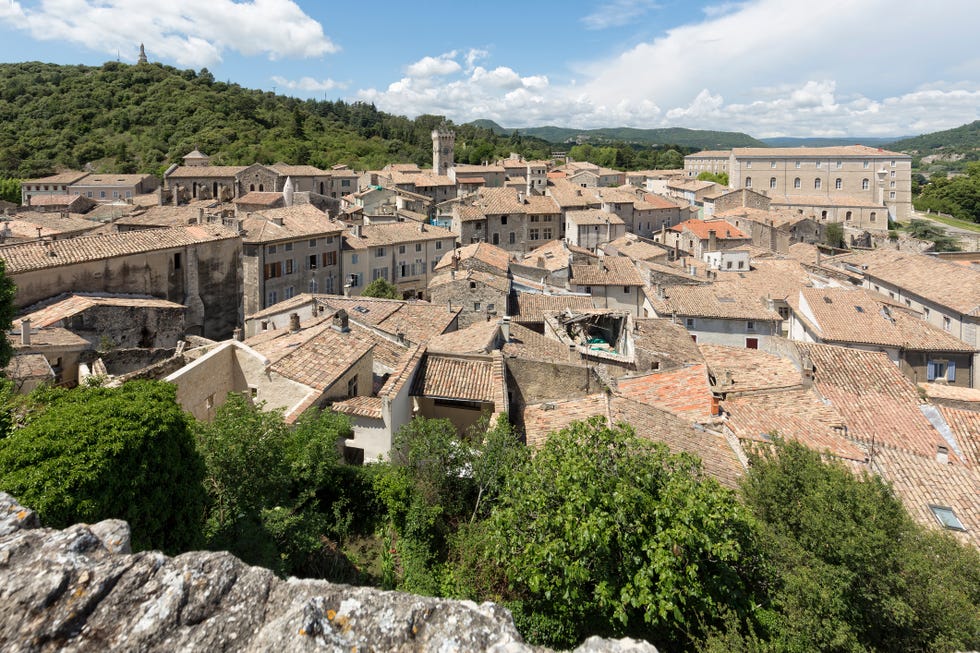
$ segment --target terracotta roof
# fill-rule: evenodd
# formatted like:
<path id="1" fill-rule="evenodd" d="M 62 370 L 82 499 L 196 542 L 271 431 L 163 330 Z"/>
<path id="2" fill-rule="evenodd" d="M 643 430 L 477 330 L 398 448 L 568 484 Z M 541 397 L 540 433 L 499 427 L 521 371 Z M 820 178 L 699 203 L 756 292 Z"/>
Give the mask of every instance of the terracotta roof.
<path id="1" fill-rule="evenodd" d="M 577 351 L 570 361 L 569 348 L 559 341 L 527 328 L 518 323 L 512 323 L 510 327 L 510 340 L 503 344 L 502 351 L 506 356 L 513 356 L 521 359 L 566 364 L 579 364 L 580 358 Z"/>
<path id="2" fill-rule="evenodd" d="M 51 325 L 96 306 L 134 307 L 141 308 L 184 310 L 184 305 L 166 300 L 148 296 L 98 295 L 92 295 L 70 294 L 62 299 L 25 315 L 20 316 L 15 319 L 30 319 L 32 327 L 43 328 Z"/>
<path id="3" fill-rule="evenodd" d="M 474 281 L 495 289 L 503 293 L 508 293 L 511 287 L 511 279 L 507 276 L 499 274 L 485 272 L 477 269 L 464 269 L 457 272 L 454 277 L 451 269 L 444 268 L 431 277 L 428 284 L 428 288 L 435 288 L 439 286 L 466 281 Z"/>
<path id="4" fill-rule="evenodd" d="M 819 393 L 844 416 L 848 427 L 848 437 L 866 445 L 884 446 L 934 458 L 938 447 L 949 445 L 920 410 L 921 401 L 915 386 L 885 354 L 829 345 L 796 343 L 801 356 L 808 357 L 814 368 L 814 382 Z M 949 451 L 950 460 L 955 459 L 955 452 Z"/>
<path id="5" fill-rule="evenodd" d="M 958 386 L 954 386 L 943 383 L 918 383 L 919 387 L 925 391 L 927 398 L 945 400 L 976 404 L 980 411 L 980 389 L 968 388 Z"/>
<path id="6" fill-rule="evenodd" d="M 98 222 L 79 217 L 65 217 L 56 213 L 21 213 L 15 218 L 0 223 L 0 227 L 5 227 L 10 230 L 12 236 L 21 238 L 34 239 L 38 238 L 38 227 L 41 227 L 40 236 L 53 236 L 69 234 L 77 234 L 93 230 L 102 225 Z"/>
<path id="7" fill-rule="evenodd" d="M 417 396 L 486 402 L 495 401 L 495 375 L 502 375 L 502 365 L 499 361 L 484 357 L 468 357 L 434 354 L 426 354 L 413 384 L 411 395 Z"/>
<path id="8" fill-rule="evenodd" d="M 0 247 L 0 257 L 5 261 L 7 274 L 12 274 L 116 257 L 231 239 L 238 239 L 238 234 L 219 225 L 195 225 L 190 227 L 86 236 L 50 242 L 16 244 Z"/>
<path id="9" fill-rule="evenodd" d="M 759 443 L 771 442 L 770 434 L 775 433 L 788 440 L 795 440 L 818 452 L 826 452 L 836 457 L 864 463 L 867 458 L 865 451 L 845 437 L 845 418 L 833 407 L 824 403 L 812 390 L 799 389 L 726 399 L 721 405 L 726 415 L 726 424 L 739 439 Z"/>
<path id="10" fill-rule="evenodd" d="M 669 254 L 670 250 L 666 247 L 643 240 L 633 234 L 628 234 L 607 244 L 615 249 L 619 254 L 628 258 L 634 261 L 646 261 L 665 257 Z"/>
<path id="11" fill-rule="evenodd" d="M 115 221 L 115 225 L 141 227 L 182 227 L 197 223 L 203 210 L 205 222 L 213 217 L 216 203 L 212 202 L 201 202 L 176 207 L 172 206 L 154 206 L 142 209 L 137 212 L 119 218 Z"/>
<path id="12" fill-rule="evenodd" d="M 426 343 L 429 339 L 446 331 L 457 318 L 462 308 L 457 307 L 451 311 L 445 306 L 432 304 L 427 302 L 396 300 L 362 297 L 346 297 L 335 295 L 319 295 L 318 298 L 334 310 L 342 308 L 346 310 L 351 320 L 367 325 L 375 326 L 389 334 L 403 333 L 412 343 Z"/>
<path id="13" fill-rule="evenodd" d="M 546 189 L 546 193 L 553 198 L 560 208 L 564 209 L 575 208 L 586 208 L 592 206 L 599 206 L 601 203 L 589 189 L 583 188 L 565 179 L 551 179 Z"/>
<path id="14" fill-rule="evenodd" d="M 594 309 L 595 305 L 592 297 L 588 295 L 563 295 L 517 292 L 515 302 L 516 308 L 515 319 L 522 322 L 543 322 L 545 312 L 561 311 L 566 309 L 579 310 Z"/>
<path id="15" fill-rule="evenodd" d="M 581 286 L 644 286 L 644 280 L 631 260 L 624 257 L 603 257 L 598 264 L 572 264 L 570 271 L 570 281 L 576 285 Z"/>
<path id="16" fill-rule="evenodd" d="M 269 166 L 284 176 L 295 177 L 299 177 L 330 176 L 330 172 L 318 168 L 310 165 L 292 165 L 281 162 Z"/>
<path id="17" fill-rule="evenodd" d="M 509 268 L 510 258 L 510 253 L 501 248 L 485 242 L 478 242 L 448 251 L 442 257 L 436 266 L 436 270 L 450 268 L 454 257 L 458 257 L 462 266 L 466 267 L 466 262 L 472 259 L 480 261 L 506 274 Z"/>
<path id="18" fill-rule="evenodd" d="M 241 172 L 245 170 L 248 166 L 208 166 L 179 166 L 168 174 L 164 174 L 166 178 L 170 179 L 216 177 L 221 178 L 233 178 Z"/>
<path id="19" fill-rule="evenodd" d="M 528 215 L 557 215 L 562 211 L 553 198 L 545 195 L 530 195 L 525 197 L 525 210 Z"/>
<path id="20" fill-rule="evenodd" d="M 572 422 L 585 420 L 597 415 L 609 422 L 609 414 L 608 397 L 604 392 L 580 398 L 529 405 L 523 411 L 523 420 L 527 445 L 536 448 L 543 446 L 549 435 L 569 426 Z"/>
<path id="21" fill-rule="evenodd" d="M 474 205 L 480 208 L 483 214 L 488 215 L 521 214 L 526 213 L 526 206 L 518 197 L 518 191 L 513 188 L 491 188 L 487 187 L 480 189 Z"/>
<path id="22" fill-rule="evenodd" d="M 976 469 L 980 469 L 980 406 L 976 405 L 969 409 L 955 408 L 947 406 L 938 406 L 939 410 L 964 454 L 968 463 Z"/>
<path id="23" fill-rule="evenodd" d="M 463 329 L 435 336 L 428 341 L 427 352 L 468 353 L 486 353 L 492 350 L 500 329 L 499 324 L 497 320 L 478 321 Z"/>
<path id="24" fill-rule="evenodd" d="M 74 195 L 62 194 L 58 195 L 48 194 L 33 195 L 29 200 L 29 205 L 33 207 L 56 206 L 68 206 L 76 202 L 91 202 L 91 200 L 81 195 Z"/>
<path id="25" fill-rule="evenodd" d="M 885 210 L 884 205 L 871 199 L 853 196 L 835 194 L 830 196 L 824 195 L 803 196 L 799 195 L 785 196 L 775 196 L 771 198 L 771 206 L 821 206 L 851 208 L 877 208 Z"/>
<path id="26" fill-rule="evenodd" d="M 667 187 L 684 191 L 691 191 L 695 192 L 707 189 L 718 185 L 714 182 L 694 179 L 680 179 L 672 181 L 668 181 Z"/>
<path id="27" fill-rule="evenodd" d="M 630 399 L 651 405 L 692 420 L 703 420 L 712 417 L 712 394 L 708 384 L 707 367 L 703 364 L 696 364 L 675 370 L 621 378 L 617 382 L 617 394 Z"/>
<path id="28" fill-rule="evenodd" d="M 568 210 L 566 213 L 566 219 L 578 226 L 591 225 L 603 225 L 607 224 L 617 225 L 621 225 L 625 224 L 621 218 L 613 213 L 599 209 L 586 209 L 582 210 Z"/>
<path id="29" fill-rule="evenodd" d="M 267 192 L 251 191 L 233 200 L 233 203 L 238 204 L 266 205 L 270 206 L 284 201 L 284 195 L 280 192 Z"/>
<path id="30" fill-rule="evenodd" d="M 346 226 L 338 221 L 330 220 L 326 214 L 310 204 L 299 204 L 293 206 L 250 212 L 241 223 L 243 232 L 242 239 L 244 243 L 267 243 L 304 238 L 341 235 Z"/>
<path id="31" fill-rule="evenodd" d="M 13 356 L 4 371 L 4 375 L 9 379 L 19 380 L 38 379 L 54 379 L 55 375 L 50 365 L 44 355 L 39 353 L 27 353 Z"/>
<path id="32" fill-rule="evenodd" d="M 950 508 L 966 529 L 965 532 L 945 530 L 949 535 L 980 548 L 980 474 L 977 469 L 937 462 L 934 455 L 929 457 L 916 455 L 884 447 L 875 456 L 876 466 L 883 477 L 891 483 L 893 491 L 902 501 L 909 513 L 917 522 L 931 528 L 942 529 L 939 520 L 930 508 L 931 505 Z"/>
<path id="33" fill-rule="evenodd" d="M 631 425 L 638 436 L 651 441 L 665 443 L 673 453 L 688 453 L 699 457 L 705 474 L 714 478 L 727 487 L 735 489 L 745 470 L 738 456 L 723 436 L 694 428 L 685 420 L 652 406 L 621 397 L 613 396 L 610 401 L 612 419 L 615 424 L 623 422 Z"/>
<path id="34" fill-rule="evenodd" d="M 658 314 L 664 316 L 675 313 L 679 316 L 688 317 L 735 319 L 750 321 L 781 321 L 779 314 L 766 306 L 764 299 L 757 296 L 752 290 L 734 285 L 715 284 L 701 286 L 689 285 L 677 285 L 666 288 L 663 300 L 655 292 L 647 291 L 646 296 Z"/>
<path id="35" fill-rule="evenodd" d="M 840 263 L 847 263 L 860 267 L 867 266 L 864 274 L 873 280 L 877 279 L 940 305 L 946 306 L 964 315 L 980 316 L 980 271 L 934 257 L 884 249 L 877 249 L 847 254 L 834 259 Z"/>
<path id="36" fill-rule="evenodd" d="M 70 184 L 75 183 L 87 176 L 89 173 L 81 171 L 73 171 L 69 170 L 64 172 L 49 176 L 40 178 L 22 180 L 21 184 L 28 184 L 32 185 L 41 184 Z"/>
<path id="37" fill-rule="evenodd" d="M 370 353 L 374 345 L 360 333 L 353 330 L 343 333 L 334 330 L 328 320 L 319 325 L 293 334 L 286 332 L 274 341 L 257 343 L 252 347 L 270 360 L 270 370 L 292 380 L 322 391 L 326 390 L 345 374 L 354 364 Z"/>
<path id="38" fill-rule="evenodd" d="M 361 226 L 361 238 L 348 231 L 343 234 L 345 247 L 361 250 L 381 246 L 449 238 L 455 240 L 455 234 L 451 231 L 441 227 L 429 225 L 421 225 L 414 222 L 393 222 L 368 225 Z"/>
<path id="39" fill-rule="evenodd" d="M 153 179 L 153 175 L 149 174 L 89 174 L 73 184 L 76 186 L 107 186 L 130 185 L 135 185 L 148 179 Z"/>
<path id="40" fill-rule="evenodd" d="M 659 362 L 662 371 L 691 364 L 704 362 L 704 356 L 685 328 L 669 319 L 655 318 L 634 318 L 634 348 L 639 352 L 644 352 L 653 359 Z"/>
<path id="41" fill-rule="evenodd" d="M 354 416 L 364 417 L 376 419 L 383 419 L 382 408 L 382 399 L 378 397 L 360 396 L 356 396 L 340 402 L 335 402 L 331 405 L 331 409 L 337 412 Z"/>
<path id="42" fill-rule="evenodd" d="M 699 345 L 710 372 L 715 379 L 714 388 L 716 392 L 737 393 L 756 393 L 762 391 L 782 390 L 802 387 L 802 376 L 800 371 L 790 360 L 756 349 L 707 344 Z"/>
<path id="43" fill-rule="evenodd" d="M 420 174 L 415 176 L 414 181 L 415 188 L 424 188 L 446 186 L 456 186 L 455 182 L 447 176 L 443 175 L 425 174 Z"/>
<path id="44" fill-rule="evenodd" d="M 849 146 L 809 147 L 763 148 L 755 148 L 749 147 L 732 149 L 732 153 L 738 158 L 764 157 L 773 158 L 784 158 L 788 157 L 804 159 L 819 157 L 848 157 L 852 156 L 864 158 L 873 157 L 884 157 L 910 159 L 909 155 L 889 151 L 878 148 L 861 145 L 853 145 Z"/>
<path id="45" fill-rule="evenodd" d="M 704 240 L 708 239 L 710 235 L 708 231 L 715 231 L 716 238 L 719 240 L 734 239 L 750 239 L 751 237 L 740 230 L 733 225 L 723 220 L 711 221 L 707 221 L 696 219 L 691 219 L 669 228 L 671 231 L 682 232 L 686 230 L 692 233 L 698 238 Z"/>
<path id="46" fill-rule="evenodd" d="M 643 200 L 650 205 L 651 208 L 656 209 L 673 209 L 680 208 L 679 204 L 659 194 L 647 193 L 643 195 Z"/>
<path id="47" fill-rule="evenodd" d="M 549 241 L 526 254 L 522 260 L 525 265 L 537 267 L 550 271 L 555 271 L 568 267 L 568 254 L 580 254 L 593 259 L 598 258 L 595 254 L 586 249 L 567 244 L 564 240 L 556 240 Z"/>
<path id="48" fill-rule="evenodd" d="M 685 156 L 685 159 L 692 158 L 690 159 L 709 158 L 721 158 L 728 159 L 732 151 L 728 150 L 705 150 Z"/>
<path id="49" fill-rule="evenodd" d="M 16 324 L 7 335 L 8 340 L 16 352 L 29 352 L 33 350 L 43 350 L 47 348 L 56 349 L 64 349 L 85 350 L 93 348 L 90 342 L 63 327 L 50 327 L 39 329 L 31 328 L 31 343 L 27 345 L 22 344 L 20 324 Z"/>

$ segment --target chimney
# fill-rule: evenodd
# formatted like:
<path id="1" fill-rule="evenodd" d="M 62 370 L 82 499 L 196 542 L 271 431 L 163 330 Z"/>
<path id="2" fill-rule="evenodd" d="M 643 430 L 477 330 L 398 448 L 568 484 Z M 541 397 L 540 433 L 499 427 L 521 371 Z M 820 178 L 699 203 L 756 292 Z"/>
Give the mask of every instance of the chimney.
<path id="1" fill-rule="evenodd" d="M 298 313 L 291 313 L 289 316 L 289 329 L 291 333 L 299 332 L 300 328 L 300 318 Z"/>
<path id="2" fill-rule="evenodd" d="M 576 353 L 577 355 L 577 349 L 575 344 L 568 344 L 569 363 L 575 363 L 577 358 Z"/>
<path id="3" fill-rule="evenodd" d="M 447 304 L 448 312 L 452 314 L 453 310 L 451 299 L 447 301 Z"/>
<path id="4" fill-rule="evenodd" d="M 406 345 L 407 343 L 406 339 L 406 335 L 400 328 L 395 334 L 398 341 L 401 345 Z"/>
<path id="5" fill-rule="evenodd" d="M 355 237 L 360 238 L 362 237 L 362 225 L 360 224 L 357 224 L 353 225 L 353 233 Z"/>
<path id="6" fill-rule="evenodd" d="M 499 323 L 502 337 L 504 343 L 510 342 L 510 317 L 503 317 Z"/>
<path id="7" fill-rule="evenodd" d="M 269 324 L 267 320 L 262 320 L 261 323 L 261 330 L 265 332 L 268 328 Z"/>
<path id="8" fill-rule="evenodd" d="M 198 209 L 197 216 L 197 224 L 204 224 L 205 220 L 204 218 L 204 214 L 205 212 L 203 207 L 199 207 Z"/>
<path id="9" fill-rule="evenodd" d="M 233 339 L 239 342 L 243 340 L 243 333 L 241 328 L 236 326 L 233 331 Z"/>
<path id="10" fill-rule="evenodd" d="M 21 344 L 28 347 L 31 343 L 31 321 L 28 317 L 21 320 Z"/>
<path id="11" fill-rule="evenodd" d="M 312 317 L 316 318 L 318 314 L 318 307 L 317 303 L 315 299 L 311 299 L 311 313 Z"/>
<path id="12" fill-rule="evenodd" d="M 949 464 L 948 448 L 941 445 L 937 447 L 936 461 L 941 464 Z"/>
<path id="13" fill-rule="evenodd" d="M 717 251 L 717 239 L 716 230 L 710 229 L 708 232 L 708 250 L 706 251 L 712 252 Z"/>

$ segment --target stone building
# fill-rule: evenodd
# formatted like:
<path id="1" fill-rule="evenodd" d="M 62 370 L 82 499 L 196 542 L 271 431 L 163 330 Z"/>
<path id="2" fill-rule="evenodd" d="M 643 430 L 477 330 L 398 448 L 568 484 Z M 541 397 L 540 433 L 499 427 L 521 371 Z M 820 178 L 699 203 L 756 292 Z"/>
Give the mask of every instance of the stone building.
<path id="1" fill-rule="evenodd" d="M 408 222 L 394 222 L 382 224 L 355 225 L 343 234 L 343 251 L 344 293 L 359 295 L 372 280 L 381 278 L 394 284 L 405 298 L 422 298 L 434 273 L 435 267 L 444 254 L 452 249 L 455 242 L 455 234 L 447 229 L 422 223 Z"/>
<path id="2" fill-rule="evenodd" d="M 81 171 L 67 171 L 58 174 L 40 178 L 25 180 L 21 182 L 21 205 L 27 206 L 32 204 L 32 199 L 48 195 L 69 195 L 69 187 L 89 174 Z"/>

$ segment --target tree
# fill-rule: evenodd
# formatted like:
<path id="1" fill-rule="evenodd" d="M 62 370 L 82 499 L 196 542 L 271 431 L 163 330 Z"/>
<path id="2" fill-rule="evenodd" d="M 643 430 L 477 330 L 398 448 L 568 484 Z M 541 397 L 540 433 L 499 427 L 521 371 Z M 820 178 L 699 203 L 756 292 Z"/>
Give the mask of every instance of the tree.
<path id="1" fill-rule="evenodd" d="M 955 238 L 948 235 L 943 227 L 931 221 L 912 219 L 907 229 L 908 233 L 915 238 L 933 242 L 933 249 L 938 252 L 949 251 L 959 251 L 959 246 Z"/>
<path id="2" fill-rule="evenodd" d="M 833 222 L 828 224 L 825 229 L 825 243 L 829 246 L 835 248 L 841 248 L 845 246 L 844 237 L 844 233 L 843 226 L 839 223 Z"/>
<path id="3" fill-rule="evenodd" d="M 379 277 L 366 286 L 361 295 L 367 297 L 391 299 L 401 299 L 401 295 L 395 285 L 383 278 Z"/>
<path id="4" fill-rule="evenodd" d="M 21 201 L 21 179 L 11 178 L 0 178 L 0 200 L 5 200 L 13 203 L 19 205 Z"/>
<path id="5" fill-rule="evenodd" d="M 16 294 L 16 287 L 14 283 L 6 274 L 4 261 L 0 259 L 0 332 L 5 333 L 11 329 L 13 317 L 15 312 L 14 301 Z M 6 337 L 1 337 L 0 342 L 0 369 L 6 368 L 13 355 L 13 348 L 9 341 Z"/>
<path id="6" fill-rule="evenodd" d="M 134 550 L 159 548 L 169 553 L 181 552 L 200 543 L 200 522 L 204 500 L 202 487 L 203 465 L 195 450 L 187 416 L 176 402 L 176 387 L 162 382 L 134 381 L 117 388 L 79 387 L 72 390 L 43 388 L 34 393 L 36 412 L 29 423 L 0 442 L 0 487 L 36 510 L 47 525 L 62 528 L 81 521 L 91 523 L 111 517 L 129 521 Z"/>
<path id="7" fill-rule="evenodd" d="M 771 650 L 889 651 L 894 650 L 974 650 L 980 641 L 980 558 L 976 551 L 960 545 L 947 536 L 927 532 L 913 523 L 889 486 L 876 475 L 856 475 L 838 462 L 826 462 L 820 455 L 798 443 L 777 440 L 771 449 L 753 457 L 742 488 L 745 501 L 764 529 L 759 540 L 768 559 L 770 593 L 766 615 L 758 624 Z"/>
<path id="8" fill-rule="evenodd" d="M 699 180 L 711 181 L 727 187 L 729 183 L 729 178 L 728 173 L 713 173 L 706 171 L 700 173 L 697 178 Z"/>
<path id="9" fill-rule="evenodd" d="M 733 494 L 702 474 L 699 461 L 687 455 L 671 455 L 665 446 L 638 438 L 627 424 L 608 427 L 600 417 L 554 432 L 523 473 L 512 474 L 483 531 L 485 569 L 501 577 L 483 584 L 495 588 L 514 613 L 515 620 L 529 641 L 567 648 L 590 634 L 643 637 L 679 649 L 706 624 L 714 621 L 724 605 L 736 612 L 749 611 L 751 526 Z"/>

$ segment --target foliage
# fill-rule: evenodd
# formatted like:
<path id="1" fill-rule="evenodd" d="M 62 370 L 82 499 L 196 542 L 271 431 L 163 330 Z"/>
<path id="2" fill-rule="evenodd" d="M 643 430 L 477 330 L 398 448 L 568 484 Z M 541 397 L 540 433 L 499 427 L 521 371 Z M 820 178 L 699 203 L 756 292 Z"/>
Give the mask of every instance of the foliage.
<path id="1" fill-rule="evenodd" d="M 0 332 L 6 333 L 11 329 L 15 310 L 14 301 L 16 294 L 16 287 L 13 281 L 6 274 L 6 266 L 4 261 L 0 259 Z M 5 368 L 8 364 L 13 355 L 13 348 L 8 338 L 4 337 L 0 339 L 0 369 Z"/>
<path id="2" fill-rule="evenodd" d="M 365 505 L 369 502 L 354 491 L 358 484 L 356 473 L 342 464 L 337 447 L 338 438 L 349 436 L 350 428 L 347 417 L 329 411 L 303 416 L 295 427 L 286 425 L 280 411 L 265 411 L 238 393 L 230 393 L 211 423 L 197 423 L 197 444 L 206 465 L 205 486 L 208 496 L 204 532 L 209 547 L 229 550 L 249 562 L 294 575 L 351 580 L 348 569 L 333 558 L 332 543 L 348 534 L 353 520 L 351 509 L 354 500 Z"/>
<path id="3" fill-rule="evenodd" d="M 554 432 L 523 473 L 512 474 L 496 508 L 486 522 L 482 536 L 486 569 L 503 577 L 483 584 L 500 588 L 499 600 L 507 601 L 523 634 L 532 642 L 567 648 L 590 634 L 643 637 L 677 649 L 715 619 L 724 606 L 738 613 L 748 612 L 752 528 L 733 494 L 701 474 L 699 461 L 686 455 L 671 455 L 664 446 L 638 438 L 627 424 L 608 428 L 600 417 Z"/>
<path id="4" fill-rule="evenodd" d="M 962 546 L 947 536 L 927 532 L 913 523 L 888 485 L 875 475 L 857 476 L 841 464 L 825 462 L 820 455 L 796 443 L 776 441 L 773 450 L 754 458 L 743 486 L 743 497 L 761 524 L 762 536 L 759 540 L 771 565 L 769 607 L 761 612 L 756 628 L 765 643 L 762 650 L 793 651 L 951 650 L 975 648 L 980 640 L 980 558 L 976 551 Z M 730 649 L 752 650 L 755 632 L 741 638 L 730 628 L 722 635 L 716 634 L 714 644 L 727 639 Z M 745 646 L 730 646 L 740 639 Z"/>
<path id="5" fill-rule="evenodd" d="M 886 149 L 905 152 L 915 152 L 922 155 L 953 151 L 974 151 L 980 147 L 980 119 L 952 129 L 935 132 L 901 140 L 885 145 Z"/>
<path id="6" fill-rule="evenodd" d="M 584 137 L 591 143 L 601 146 L 612 143 L 625 143 L 644 146 L 660 146 L 667 143 L 690 149 L 728 149 L 734 147 L 766 147 L 765 143 L 743 133 L 677 128 L 638 129 L 634 128 L 604 128 L 585 130 L 549 126 L 519 129 L 522 135 L 540 138 L 553 143 L 573 142 Z M 491 127 L 495 124 L 487 120 L 487 123 L 481 122 L 482 126 Z M 507 133 L 502 128 L 496 126 L 498 133 Z"/>
<path id="7" fill-rule="evenodd" d="M 912 219 L 908 226 L 907 230 L 909 234 L 918 239 L 934 242 L 934 251 L 940 252 L 949 251 L 960 251 L 956 239 L 947 235 L 944 228 L 932 221 Z"/>
<path id="8" fill-rule="evenodd" d="M 843 226 L 839 223 L 830 223 L 826 225 L 825 232 L 825 242 L 829 247 L 840 248 L 845 247 L 844 232 Z"/>
<path id="9" fill-rule="evenodd" d="M 134 381 L 115 389 L 80 387 L 72 390 L 41 388 L 32 395 L 38 411 L 26 425 L 0 441 L 0 487 L 37 511 L 46 525 L 63 528 L 78 522 L 92 523 L 109 518 L 125 519 L 131 525 L 133 549 L 159 548 L 174 554 L 198 544 L 204 496 L 201 485 L 203 466 L 195 448 L 187 417 L 176 403 L 174 385 L 147 381 Z"/>
<path id="10" fill-rule="evenodd" d="M 0 178 L 0 200 L 5 200 L 13 203 L 19 205 L 21 201 L 21 179 L 11 178 Z"/>
<path id="11" fill-rule="evenodd" d="M 966 174 L 950 178 L 943 175 L 935 175 L 930 178 L 930 182 L 923 187 L 920 194 L 914 201 L 915 208 L 920 211 L 928 210 L 950 214 L 959 219 L 980 223 L 980 161 L 966 164 Z"/>
<path id="12" fill-rule="evenodd" d="M 390 299 L 402 299 L 401 294 L 395 285 L 380 276 L 367 285 L 361 295 L 367 297 Z"/>
<path id="13" fill-rule="evenodd" d="M 728 173 L 713 173 L 706 171 L 699 174 L 697 178 L 699 180 L 710 181 L 727 187 L 729 183 L 729 177 Z"/>

